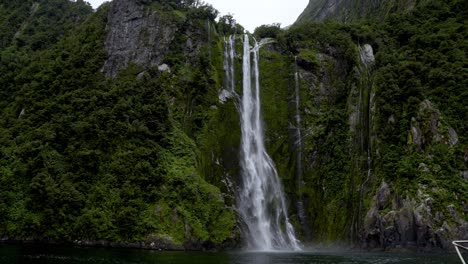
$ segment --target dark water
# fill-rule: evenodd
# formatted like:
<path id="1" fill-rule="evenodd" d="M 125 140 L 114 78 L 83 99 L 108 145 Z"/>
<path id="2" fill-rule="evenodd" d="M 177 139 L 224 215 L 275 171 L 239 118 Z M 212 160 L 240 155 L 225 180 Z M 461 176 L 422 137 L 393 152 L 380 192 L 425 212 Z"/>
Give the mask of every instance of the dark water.
<path id="1" fill-rule="evenodd" d="M 15 263 L 28 264 L 32 263 L 71 264 L 135 264 L 139 263 L 144 264 L 150 263 L 165 264 L 186 264 L 190 263 L 217 264 L 327 264 L 335 263 L 350 264 L 372 263 L 379 264 L 391 263 L 406 264 L 412 263 L 431 264 L 441 263 L 448 264 L 457 264 L 461 263 L 455 254 L 426 254 L 404 253 L 325 253 L 315 252 L 293 253 L 274 253 L 234 252 L 214 253 L 192 252 L 165 252 L 123 249 L 72 248 L 52 246 L 38 246 L 28 245 L 24 246 L 12 245 L 0 245 L 0 263 Z"/>

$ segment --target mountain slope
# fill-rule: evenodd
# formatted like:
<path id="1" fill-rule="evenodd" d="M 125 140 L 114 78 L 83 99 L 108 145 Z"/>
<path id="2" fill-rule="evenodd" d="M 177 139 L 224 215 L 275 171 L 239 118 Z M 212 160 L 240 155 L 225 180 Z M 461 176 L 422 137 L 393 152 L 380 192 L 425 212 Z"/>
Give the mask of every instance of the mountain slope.
<path id="1" fill-rule="evenodd" d="M 450 240 L 467 237 L 468 174 L 467 109 L 466 72 L 463 68 L 467 61 L 466 30 L 466 1 L 431 1 L 423 5 L 417 5 L 411 12 L 393 14 L 381 22 L 369 21 L 342 24 L 331 21 L 321 23 L 310 21 L 298 23 L 286 32 L 290 47 L 296 52 L 305 87 L 303 119 L 311 136 L 305 138 L 304 166 L 310 165 L 303 174 L 303 201 L 307 206 L 314 236 L 320 241 L 348 239 L 368 248 L 385 248 L 406 247 L 424 250 L 434 247 L 451 248 Z M 370 58 L 375 58 L 375 62 L 365 65 Z M 325 33 L 334 30 L 332 35 Z M 315 101 L 309 98 L 315 95 Z"/>
<path id="2" fill-rule="evenodd" d="M 308 5 L 301 15 L 298 17 L 297 22 L 301 22 L 309 20 L 320 21 L 331 19 L 342 22 L 347 22 L 364 18 L 372 18 L 382 20 L 392 13 L 400 13 L 412 10 L 415 6 L 428 1 L 426 0 L 394 0 L 390 1 L 382 0 L 310 0 Z"/>
<path id="3" fill-rule="evenodd" d="M 241 171 L 239 163 L 240 133 L 237 95 L 242 95 L 242 29 L 229 15 L 216 21 L 217 10 L 198 1 L 114 0 L 93 13 L 83 1 L 43 0 L 1 3 L 2 46 L 0 54 L 0 238 L 49 240 L 79 243 L 93 242 L 164 249 L 199 249 L 240 245 L 242 221 L 237 216 L 235 206 Z M 451 240 L 468 238 L 468 93 L 467 0 L 434 1 L 413 7 L 411 11 L 392 14 L 381 21 L 366 20 L 349 23 L 305 21 L 283 31 L 277 25 L 260 27 L 258 35 L 277 39 L 260 50 L 260 72 L 262 113 L 265 124 L 265 145 L 277 168 L 286 193 L 291 222 L 304 243 L 330 244 L 343 242 L 369 248 L 416 248 L 420 250 L 449 249 Z M 411 8 L 407 1 L 373 2 L 377 13 Z M 236 33 L 234 63 L 223 63 L 227 35 Z M 353 1 L 354 14 L 370 17 L 368 2 Z M 236 92 L 226 96 L 226 74 L 234 78 Z M 235 74 L 225 72 L 226 64 L 235 66 Z M 40 7 L 65 7 L 48 11 Z"/>
<path id="4" fill-rule="evenodd" d="M 222 68 L 222 56 L 214 30 L 216 11 L 209 6 L 143 1 L 114 1 L 78 20 L 72 20 L 64 32 L 42 42 L 41 48 L 12 41 L 1 52 L 4 69 L 0 74 L 3 95 L 0 100 L 0 238 L 65 241 L 102 240 L 117 242 L 144 241 L 156 248 L 200 248 L 236 238 L 234 214 L 219 188 L 224 186 L 221 182 L 209 183 L 211 177 L 199 174 L 198 157 L 200 144 L 194 140 L 204 136 L 205 128 L 215 112 L 210 106 L 218 104 L 217 85 L 220 81 L 214 67 Z M 19 11 L 14 7 L 2 6 L 6 14 L 16 12 L 42 23 L 31 23 L 34 34 L 24 34 L 25 43 L 39 35 L 50 33 L 42 26 L 54 26 L 54 21 L 62 21 L 61 13 L 68 10 L 53 10 L 43 13 L 31 12 L 27 5 Z M 149 31 L 150 27 L 165 30 L 169 27 L 171 49 L 159 54 L 157 60 L 149 56 L 143 64 L 140 56 L 132 56 L 144 49 L 151 51 L 158 48 L 150 41 L 159 40 L 159 31 Z M 126 59 L 121 66 L 102 67 L 114 54 Z M 64 0 L 45 0 L 40 3 L 71 5 L 81 3 Z M 128 29 L 107 42 L 107 38 L 126 25 Z M 119 45 L 129 52 L 119 54 L 111 45 Z M 128 42 L 129 34 L 138 32 L 137 39 Z M 134 22 L 146 25 L 136 30 Z M 163 17 L 165 25 L 159 25 L 160 21 L 157 17 Z M 212 64 L 209 53 L 216 59 Z"/>

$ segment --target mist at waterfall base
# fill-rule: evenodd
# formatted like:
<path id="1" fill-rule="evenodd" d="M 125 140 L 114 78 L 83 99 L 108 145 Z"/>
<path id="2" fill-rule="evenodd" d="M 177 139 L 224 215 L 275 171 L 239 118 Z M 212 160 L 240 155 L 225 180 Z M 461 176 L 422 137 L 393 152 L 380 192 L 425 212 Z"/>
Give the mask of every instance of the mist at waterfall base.
<path id="1" fill-rule="evenodd" d="M 14 263 L 27 264 L 131 264 L 137 263 L 142 264 L 213 264 L 298 264 L 302 263 L 315 264 L 378 264 L 384 263 L 391 264 L 442 264 L 460 264 L 456 254 L 427 254 L 405 253 L 365 253 L 339 252 L 298 252 L 292 253 L 252 252 L 220 252 L 216 253 L 202 252 L 165 252 L 141 250 L 97 248 L 80 248 L 43 245 L 0 245 L 0 264 Z"/>

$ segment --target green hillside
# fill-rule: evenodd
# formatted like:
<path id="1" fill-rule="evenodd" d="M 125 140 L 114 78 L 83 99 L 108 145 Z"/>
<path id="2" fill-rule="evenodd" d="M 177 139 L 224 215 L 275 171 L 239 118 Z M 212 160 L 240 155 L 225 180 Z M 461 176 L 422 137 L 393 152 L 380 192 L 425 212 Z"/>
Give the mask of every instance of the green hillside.
<path id="1" fill-rule="evenodd" d="M 236 194 L 242 171 L 239 164 L 240 126 L 237 97 L 220 99 L 227 79 L 223 65 L 226 37 L 236 33 L 235 77 L 237 94 L 242 95 L 242 28 L 230 14 L 217 20 L 218 12 L 214 7 L 197 1 L 160 0 L 114 0 L 95 11 L 84 1 L 52 0 L 0 1 L 0 202 L 0 240 L 32 240 L 67 243 L 145 243 L 143 247 L 166 249 L 203 249 L 241 247 L 243 223 L 236 213 Z M 435 248 L 450 249 L 450 241 L 468 237 L 468 36 L 468 6 L 465 0 L 437 1 L 371 1 L 336 1 L 338 7 L 331 13 L 326 3 L 312 0 L 295 25 L 285 30 L 274 24 L 258 27 L 254 34 L 257 39 L 268 37 L 275 41 L 260 50 L 261 99 L 267 149 L 276 165 L 286 193 L 290 218 L 301 241 L 307 245 L 341 245 L 367 248 L 431 250 Z M 299 90 L 299 106 L 296 110 L 295 73 Z"/>

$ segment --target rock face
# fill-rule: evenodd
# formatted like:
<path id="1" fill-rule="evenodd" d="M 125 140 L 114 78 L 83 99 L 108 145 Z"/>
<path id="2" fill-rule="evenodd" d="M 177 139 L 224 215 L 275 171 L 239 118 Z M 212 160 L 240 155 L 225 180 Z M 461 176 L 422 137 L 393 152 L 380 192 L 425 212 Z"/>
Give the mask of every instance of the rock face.
<path id="1" fill-rule="evenodd" d="M 382 182 L 371 201 L 371 205 L 365 217 L 362 234 L 363 248 L 380 248 L 384 249 L 409 248 L 425 251 L 435 248 L 452 249 L 451 240 L 468 239 L 468 224 L 466 220 L 466 204 L 455 199 L 452 204 L 445 199 L 442 203 L 438 194 L 442 191 L 437 187 L 430 187 L 420 183 L 416 194 L 403 195 L 396 193 L 387 183 Z M 426 155 L 426 151 L 434 144 L 443 144 L 451 148 L 455 147 L 459 140 L 457 132 L 444 120 L 440 111 L 428 100 L 423 100 L 419 106 L 419 110 L 416 116 L 411 119 L 410 129 L 408 133 L 408 146 L 421 155 Z M 429 176 L 436 168 L 430 164 L 419 163 L 418 171 Z M 462 171 L 460 176 L 464 177 L 466 172 Z M 453 204 L 459 204 L 458 208 Z"/>
<path id="2" fill-rule="evenodd" d="M 343 0 L 331 0 L 329 1 L 323 1 L 323 5 L 318 12 L 314 15 L 314 20 L 318 20 L 320 21 L 324 20 L 330 16 L 332 14 L 334 14 L 338 12 L 340 7 L 342 6 L 345 1 Z M 313 5 L 314 1 L 309 1 L 309 5 Z M 315 1 L 315 2 L 319 2 L 317 1 Z"/>
<path id="3" fill-rule="evenodd" d="M 462 177 L 466 180 L 468 180 L 468 171 L 462 171 L 461 173 Z"/>
<path id="4" fill-rule="evenodd" d="M 361 48 L 360 46 L 360 58 L 363 64 L 364 63 L 365 65 L 369 65 L 375 62 L 375 58 L 374 53 L 372 46 L 368 44 L 364 44 Z"/>
<path id="5" fill-rule="evenodd" d="M 297 22 L 301 22 L 309 20 L 322 21 L 328 19 L 332 19 L 345 22 L 360 18 L 365 18 L 374 17 L 378 19 L 384 19 L 389 13 L 400 12 L 404 12 L 413 9 L 416 4 L 422 3 L 426 1 L 407 0 L 401 1 L 366 0 L 362 1 L 352 0 L 310 0 L 308 6 L 298 18 Z"/>
<path id="6" fill-rule="evenodd" d="M 416 149 L 421 150 L 430 144 L 435 143 L 441 143 L 453 147 L 457 144 L 459 140 L 456 131 L 445 122 L 439 110 L 433 106 L 433 104 L 427 99 L 421 102 L 417 117 L 413 117 L 411 121 L 411 128 L 408 137 L 409 140 L 408 145 L 412 145 L 416 147 Z"/>
<path id="7" fill-rule="evenodd" d="M 398 194 L 394 194 L 392 190 L 387 183 L 383 181 L 372 200 L 372 204 L 365 217 L 363 229 L 362 240 L 364 248 L 380 248 L 384 249 L 409 248 L 425 251 L 435 248 L 452 249 L 451 241 L 457 239 L 466 239 L 468 236 L 468 224 L 464 219 L 457 211 L 454 205 L 449 205 L 443 212 L 437 211 L 434 207 L 434 199 L 425 194 L 425 186 L 420 186 L 418 193 L 417 198 L 413 199 L 408 198 L 402 199 Z M 450 217 L 451 221 L 447 221 Z"/>
<path id="8" fill-rule="evenodd" d="M 109 11 L 107 29 L 108 32 L 105 44 L 108 57 L 102 69 L 108 77 L 115 77 L 119 71 L 125 68 L 131 63 L 137 64 L 145 69 L 162 64 L 163 61 L 170 48 L 172 42 L 175 36 L 176 28 L 175 24 L 163 18 L 159 12 L 146 6 L 140 1 L 136 0 L 132 1 L 126 0 L 114 0 Z"/>

